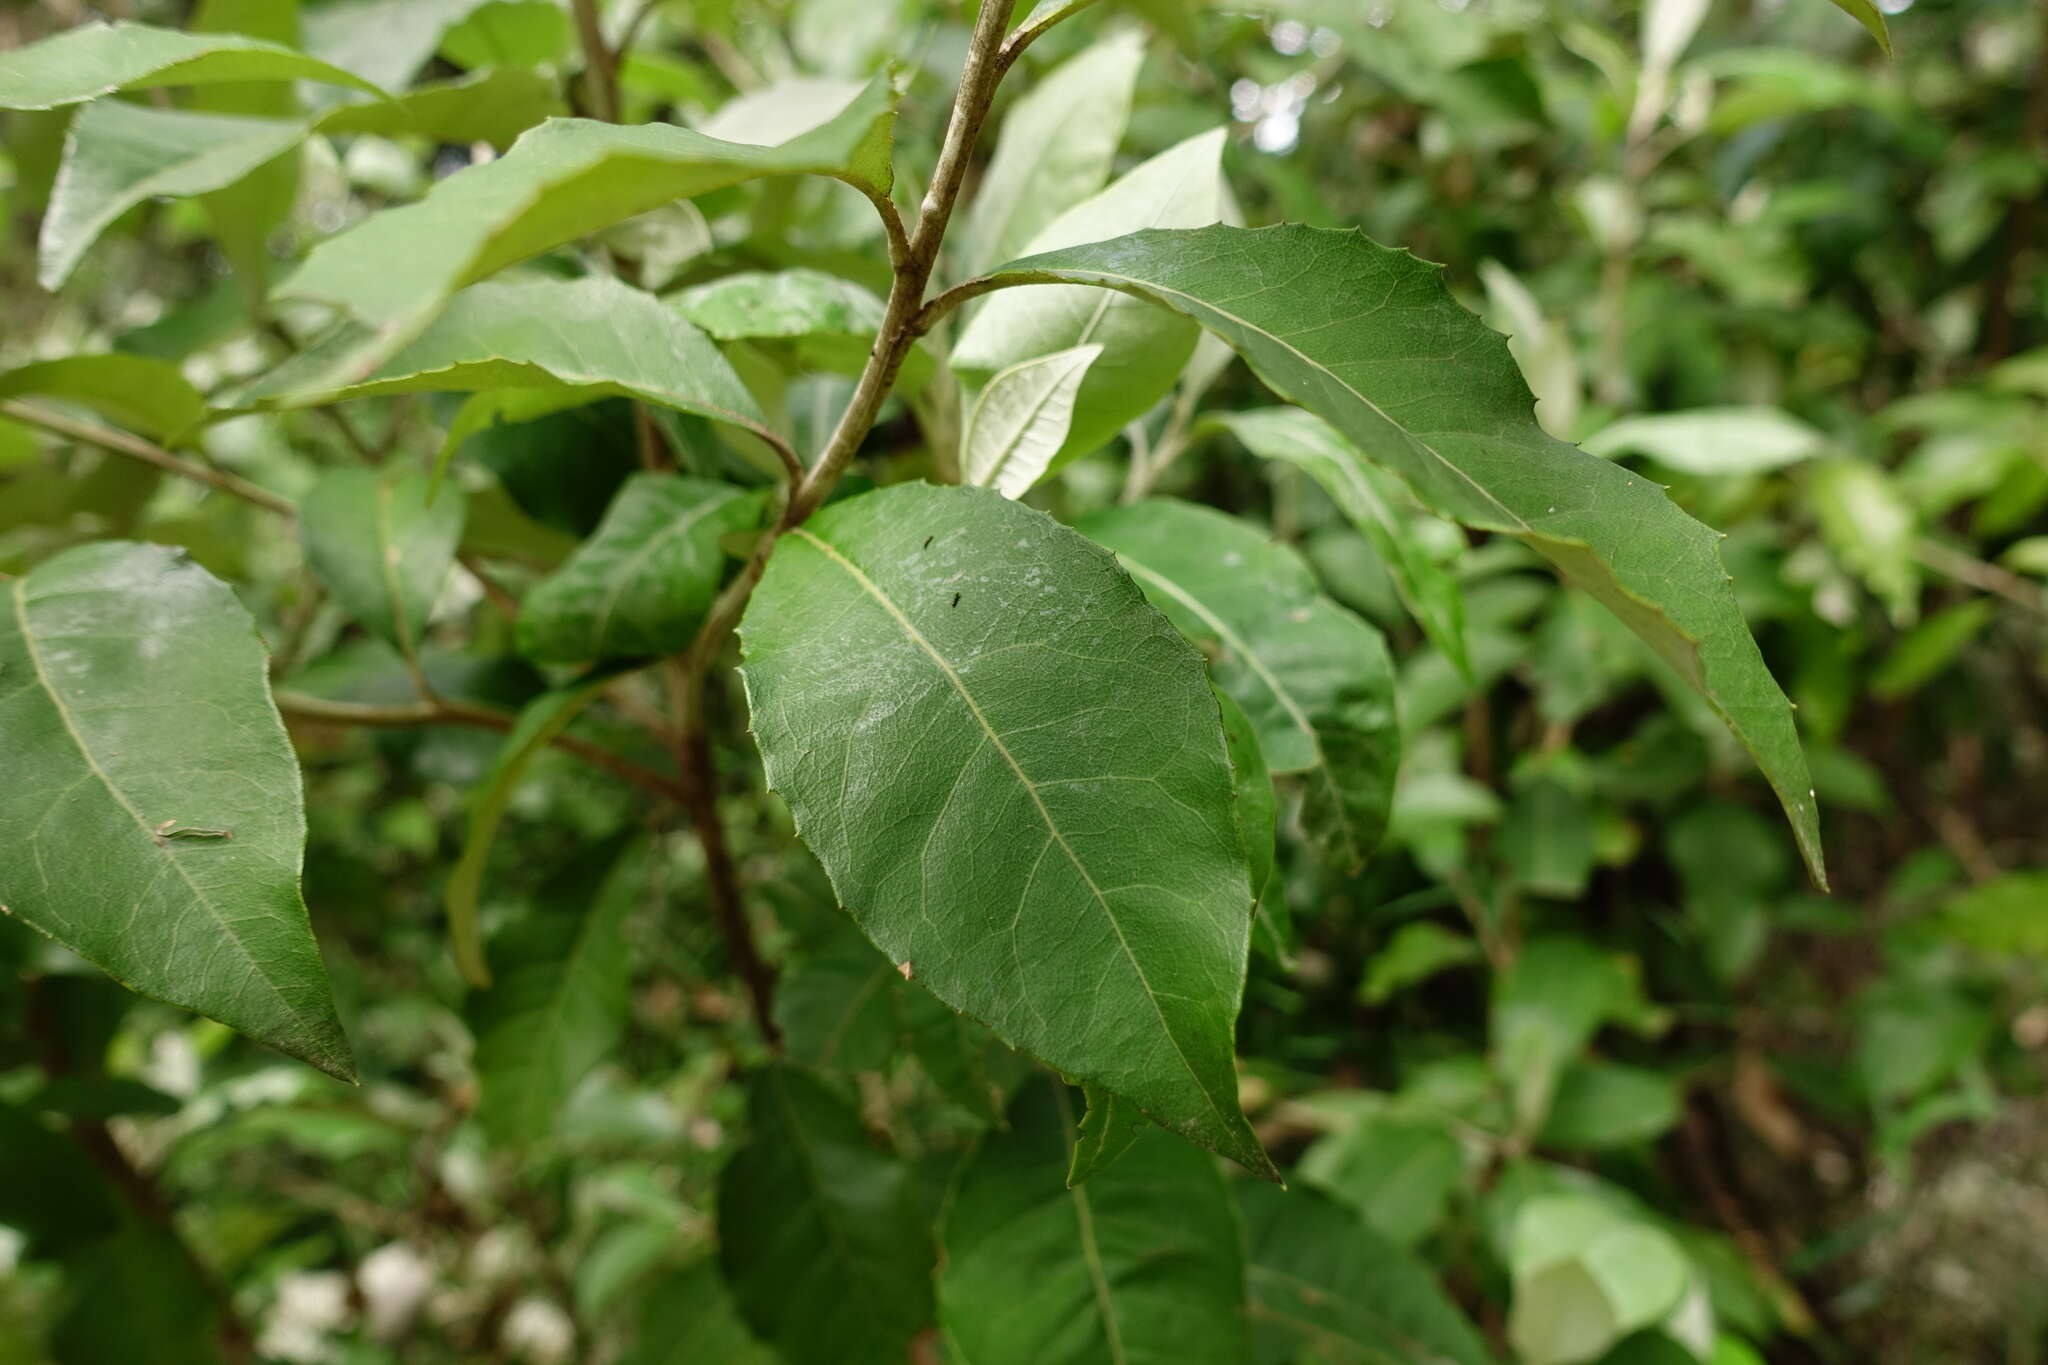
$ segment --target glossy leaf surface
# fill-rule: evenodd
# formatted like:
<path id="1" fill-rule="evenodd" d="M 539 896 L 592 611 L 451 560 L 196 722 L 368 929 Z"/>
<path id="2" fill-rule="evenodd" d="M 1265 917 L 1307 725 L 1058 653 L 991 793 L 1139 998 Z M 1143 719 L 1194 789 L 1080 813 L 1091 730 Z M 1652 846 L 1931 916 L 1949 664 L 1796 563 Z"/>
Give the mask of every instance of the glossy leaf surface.
<path id="1" fill-rule="evenodd" d="M 353 87 L 381 96 L 378 86 L 348 71 L 280 45 L 232 33 L 191 33 L 124 22 L 80 25 L 0 56 L 0 109 L 47 109 L 81 102 L 123 90 L 258 81 L 312 80 Z"/>
<path id="2" fill-rule="evenodd" d="M 529 657 L 548 662 L 569 662 L 608 657 L 664 655 L 687 647 L 720 585 L 726 565 L 721 538 L 752 527 L 760 516 L 762 497 L 730 485 L 670 474 L 637 474 L 624 483 L 598 529 L 565 564 L 535 586 L 523 604 L 518 623 L 520 647 Z"/>
<path id="3" fill-rule="evenodd" d="M 305 135 L 304 125 L 294 121 L 195 113 L 102 99 L 76 114 L 39 239 L 38 281 L 48 290 L 61 286 L 91 243 L 127 210 L 150 199 L 194 196 L 230 186 L 298 145 Z"/>
<path id="4" fill-rule="evenodd" d="M 176 550 L 106 541 L 60 554 L 7 585 L 0 609 L 0 770 L 0 834 L 11 851 L 0 863 L 0 905 L 135 990 L 198 1011 L 339 1077 L 354 1070 L 299 889 L 304 823 L 299 769 L 270 696 L 265 651 L 249 616 L 229 589 Z"/>
<path id="5" fill-rule="evenodd" d="M 1231 1035 L 1243 982 L 1251 901 L 1220 720 L 1199 659 L 1105 552 L 1039 513 L 984 490 L 903 485 L 829 506 L 780 545 L 741 625 L 749 702 L 771 785 L 785 797 L 845 906 L 894 963 L 908 961 L 931 992 L 1069 1075 L 1126 1096 L 1162 1125 L 1265 1173 L 1271 1169 L 1237 1106 Z"/>
<path id="6" fill-rule="evenodd" d="M 344 398 L 408 392 L 480 391 L 504 388 L 575 389 L 586 398 L 622 395 L 756 429 L 764 419 L 750 394 L 712 341 L 652 296 L 604 275 L 575 279 L 485 283 L 462 291 L 424 333 L 358 382 L 336 391 L 320 387 L 339 359 L 359 352 L 369 332 L 349 323 L 233 396 L 237 406 L 299 406 Z"/>
<path id="7" fill-rule="evenodd" d="M 808 173 L 836 177 L 875 193 L 886 193 L 891 182 L 889 149 L 896 96 L 887 79 L 875 81 L 829 122 L 776 147 L 761 147 L 723 141 L 668 124 L 624 127 L 582 119 L 552 120 L 524 136 L 502 157 L 446 178 L 418 203 L 384 211 L 318 246 L 279 291 L 286 296 L 334 303 L 370 330 L 359 346 L 334 357 L 325 375 L 308 377 L 307 388 L 345 387 L 367 376 L 427 326 L 457 290 L 499 269 L 669 202 L 768 175 Z"/>
<path id="8" fill-rule="evenodd" d="M 1216 683 L 1244 708 L 1271 771 L 1305 774 L 1304 824 L 1320 846 L 1345 867 L 1362 864 L 1384 832 L 1401 748 L 1394 710 L 1394 671 L 1384 641 L 1373 627 L 1321 595 L 1310 570 L 1295 553 L 1250 525 L 1194 504 L 1155 500 L 1089 517 L 1079 529 L 1114 551 L 1153 602 L 1209 656 Z"/>
<path id="9" fill-rule="evenodd" d="M 463 502 L 458 490 L 444 489 L 430 501 L 426 477 L 397 472 L 343 467 L 324 474 L 301 504 L 300 528 L 308 562 L 354 619 L 410 657 L 416 654 L 426 621 L 454 560 L 463 522 Z"/>
<path id="10" fill-rule="evenodd" d="M 1681 512 L 1656 484 L 1548 436 L 1535 421 L 1531 396 L 1501 339 L 1453 301 L 1438 268 L 1352 232 L 1288 226 L 1251 230 L 1218 225 L 1186 231 L 1153 231 L 1037 255 L 999 272 L 1022 280 L 1093 283 L 1142 297 L 1195 319 L 1233 344 L 1276 391 L 1325 418 L 1370 459 L 1398 473 L 1428 508 L 1467 525 L 1518 537 L 1547 558 L 1564 578 L 1606 604 L 1709 702 L 1754 756 L 1781 799 L 1815 880 L 1825 886 L 1815 801 L 1789 705 L 1764 665 L 1721 565 L 1718 534 Z"/>

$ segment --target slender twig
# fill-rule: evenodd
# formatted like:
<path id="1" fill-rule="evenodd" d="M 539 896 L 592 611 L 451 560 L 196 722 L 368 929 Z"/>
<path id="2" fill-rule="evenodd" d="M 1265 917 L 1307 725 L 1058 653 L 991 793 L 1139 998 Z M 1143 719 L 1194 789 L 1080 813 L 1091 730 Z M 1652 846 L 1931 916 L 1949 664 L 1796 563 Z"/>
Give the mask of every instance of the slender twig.
<path id="1" fill-rule="evenodd" d="M 1070 4 L 1047 15 L 1036 23 L 1021 27 L 1009 36 L 1003 45 L 998 58 L 998 77 L 1006 73 L 1029 45 L 1051 28 L 1099 2 L 1099 0 L 1074 0 Z"/>
<path id="2" fill-rule="evenodd" d="M 1916 556 L 1921 564 L 1957 581 L 2001 597 L 2036 612 L 2048 613 L 2048 592 L 2022 576 L 1931 539 L 1923 538 L 1916 545 Z"/>
<path id="3" fill-rule="evenodd" d="M 747 915 L 739 875 L 730 851 L 718 805 L 720 780 L 705 720 L 703 680 L 691 676 L 681 661 L 671 660 L 667 674 L 677 715 L 676 758 L 684 777 L 685 800 L 704 859 L 707 891 L 733 967 L 745 984 L 756 1025 L 770 1048 L 780 1054 L 784 1040 L 774 1012 L 776 972 L 761 955 Z"/>
<path id="4" fill-rule="evenodd" d="M 451 725 L 508 732 L 517 720 L 509 713 L 439 697 L 413 703 L 385 706 L 335 701 L 289 692 L 275 693 L 277 707 L 284 716 L 312 722 L 370 728 L 407 728 L 436 725 Z M 684 804 L 688 799 L 687 783 L 646 767 L 607 748 L 565 733 L 554 738 L 553 745 L 644 790 Z"/>
<path id="5" fill-rule="evenodd" d="M 698 688 L 750 598 L 780 537 L 800 524 L 820 506 L 845 473 L 875 421 L 925 316 L 924 297 L 972 152 L 1002 74 L 999 58 L 1009 6 L 1001 0 L 982 0 L 937 166 L 896 272 L 877 337 L 853 395 L 826 446 L 803 479 L 793 489 L 780 517 L 761 537 L 744 567 L 719 595 L 684 658 L 694 688 Z M 986 282 L 984 289 L 999 287 L 1002 282 Z"/>
<path id="6" fill-rule="evenodd" d="M 383 456 L 365 440 L 344 413 L 337 407 L 329 405 L 312 409 L 334 427 L 343 440 L 359 458 L 370 464 L 380 464 Z M 303 349 L 297 339 L 279 322 L 272 318 L 262 322 L 262 330 L 282 347 L 288 358 L 300 355 Z"/>
<path id="7" fill-rule="evenodd" d="M 140 461 L 185 478 L 189 478 L 287 518 L 296 517 L 296 509 L 290 501 L 233 474 L 188 461 L 130 433 L 82 421 L 17 400 L 0 401 L 0 415 Z"/>
<path id="8" fill-rule="evenodd" d="M 616 55 L 606 42 L 596 0 L 572 0 L 572 6 L 585 58 L 584 82 L 586 90 L 587 110 L 591 116 L 607 122 L 619 122 L 620 102 L 616 69 Z"/>
<path id="9" fill-rule="evenodd" d="M 460 551 L 456 557 L 459 564 L 477 580 L 487 599 L 509 620 L 516 620 L 519 612 L 519 601 L 501 585 L 474 552 Z"/>

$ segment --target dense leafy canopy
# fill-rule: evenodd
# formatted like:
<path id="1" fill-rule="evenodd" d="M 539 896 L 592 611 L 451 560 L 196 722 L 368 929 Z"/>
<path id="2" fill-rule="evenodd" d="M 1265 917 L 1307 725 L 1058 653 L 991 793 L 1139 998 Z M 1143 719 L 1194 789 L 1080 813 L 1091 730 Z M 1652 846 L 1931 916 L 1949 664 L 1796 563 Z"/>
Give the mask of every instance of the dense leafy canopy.
<path id="1" fill-rule="evenodd" d="M 113 25 L 32 0 L 0 16 L 0 1356 L 0 1361 L 519 1363 L 1697 1365 L 2038 1357 L 2042 1082 L 2048 691 L 2048 257 L 2040 249 L 2048 37 L 2034 2 L 1101 0 L 131 0 Z"/>

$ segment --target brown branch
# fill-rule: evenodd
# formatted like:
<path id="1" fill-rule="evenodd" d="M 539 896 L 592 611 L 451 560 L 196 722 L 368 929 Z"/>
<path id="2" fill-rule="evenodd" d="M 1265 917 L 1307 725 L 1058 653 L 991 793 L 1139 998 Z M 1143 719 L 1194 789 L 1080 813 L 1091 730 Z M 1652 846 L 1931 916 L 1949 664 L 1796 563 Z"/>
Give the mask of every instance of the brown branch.
<path id="1" fill-rule="evenodd" d="M 516 717 L 503 711 L 440 698 L 399 705 L 384 706 L 334 701 L 290 692 L 275 693 L 276 705 L 284 716 L 310 722 L 370 728 L 410 728 L 435 725 L 449 725 L 509 732 L 516 722 Z M 686 783 L 646 767 L 607 748 L 565 733 L 554 738 L 553 745 L 644 790 L 684 804 L 689 795 Z"/>
<path id="2" fill-rule="evenodd" d="M 727 844 L 718 808 L 718 776 L 708 736 L 698 727 L 682 738 L 678 757 L 685 762 L 687 804 L 704 857 L 707 888 L 733 966 L 746 985 L 755 1023 L 771 1049 L 779 1054 L 783 1049 L 783 1036 L 774 1012 L 776 973 L 760 954 L 746 912 L 737 870 Z"/>
<path id="3" fill-rule="evenodd" d="M 616 54 L 609 47 L 604 37 L 596 0 L 571 0 L 581 45 L 585 55 L 584 81 L 587 111 L 591 116 L 612 123 L 619 122 L 620 100 L 617 78 Z"/>
<path id="4" fill-rule="evenodd" d="M 0 401 L 0 415 L 145 463 L 164 471 L 202 483 L 283 517 L 296 518 L 296 509 L 290 501 L 236 475 L 186 460 L 131 433 L 82 421 L 17 400 Z"/>

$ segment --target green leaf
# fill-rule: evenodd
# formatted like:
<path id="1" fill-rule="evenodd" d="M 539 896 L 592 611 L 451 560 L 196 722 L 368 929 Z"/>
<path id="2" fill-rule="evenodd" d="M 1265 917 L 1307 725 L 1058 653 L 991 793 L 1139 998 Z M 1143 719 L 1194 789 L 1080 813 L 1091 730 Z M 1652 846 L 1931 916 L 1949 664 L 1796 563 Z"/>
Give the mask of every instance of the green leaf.
<path id="1" fill-rule="evenodd" d="M 310 8 L 303 19 L 303 45 L 308 52 L 351 71 L 358 71 L 394 91 L 404 88 L 432 57 L 445 31 L 481 6 L 486 0 L 339 0 Z"/>
<path id="2" fill-rule="evenodd" d="M 1412 1247 L 1441 1224 L 1453 1192 L 1465 1181 L 1462 1147 L 1443 1122 L 1389 1114 L 1368 1114 L 1347 1131 L 1319 1140 L 1304 1155 L 1299 1169 L 1302 1177 L 1356 1210 L 1370 1228 L 1401 1247 Z"/>
<path id="3" fill-rule="evenodd" d="M 1668 1234 L 1649 1224 L 1631 1219 L 1594 1198 L 1580 1195 L 1544 1195 L 1527 1201 L 1516 1218 L 1510 1260 L 1514 1291 L 1507 1328 L 1508 1339 L 1527 1365 L 1569 1365 L 1596 1360 L 1624 1336 L 1654 1324 L 1681 1303 L 1692 1276 L 1682 1250 Z"/>
<path id="4" fill-rule="evenodd" d="M 123 1213 L 110 1186 L 77 1142 L 57 1128 L 47 1125 L 28 1110 L 0 1102 L 0 1221 L 26 1238 L 24 1250 L 36 1257 L 55 1256 L 105 1236 L 119 1228 Z"/>
<path id="5" fill-rule="evenodd" d="M 66 551 L 8 585 L 0 620 L 0 732 L 7 736 L 0 810 L 0 906 L 138 991 L 197 1011 L 346 1080 L 354 1069 L 297 883 L 305 837 L 300 774 L 269 692 L 264 646 L 233 592 L 174 550 L 107 541 Z"/>
<path id="6" fill-rule="evenodd" d="M 1319 594 L 1311 571 L 1294 552 L 1245 523 L 1195 504 L 1156 500 L 1091 516 L 1077 528 L 1114 551 L 1155 605 L 1209 656 L 1214 680 L 1246 711 L 1271 772 L 1307 774 L 1302 820 L 1307 831 L 1329 857 L 1346 868 L 1362 865 L 1385 831 L 1401 737 L 1394 713 L 1394 674 L 1384 641 L 1373 627 Z"/>
<path id="7" fill-rule="evenodd" d="M 327 135 L 374 135 L 391 138 L 414 137 L 461 144 L 485 142 L 504 149 L 530 128 L 566 112 L 558 78 L 546 72 L 515 69 L 492 69 L 451 80 L 426 84 L 388 100 L 345 105 L 325 111 L 313 124 L 314 130 Z"/>
<path id="8" fill-rule="evenodd" d="M 1075 1135 L 1066 1183 L 1070 1189 L 1083 1183 L 1092 1175 L 1114 1164 L 1136 1141 L 1150 1123 L 1136 1108 L 1112 1093 L 1085 1086 L 1086 1112 Z"/>
<path id="9" fill-rule="evenodd" d="M 1943 907 L 1938 923 L 1952 937 L 1984 952 L 2048 960 L 2048 870 L 2012 872 L 1978 885 L 1950 899 Z"/>
<path id="10" fill-rule="evenodd" d="M 718 340 L 785 343 L 798 367 L 857 376 L 863 369 L 883 321 L 884 302 L 859 284 L 819 270 L 792 269 L 772 272 L 741 272 L 684 290 L 670 300 L 683 316 Z M 934 364 L 930 352 L 920 343 L 907 354 L 898 382 L 905 392 L 917 392 L 929 378 Z"/>
<path id="11" fill-rule="evenodd" d="M 1538 1131 L 1549 1113 L 1559 1076 L 1567 1064 L 1574 1061 L 1604 1021 L 1629 1018 L 1639 996 L 1639 984 L 1618 958 L 1575 936 L 1551 935 L 1530 939 L 1510 967 L 1496 976 L 1493 989 L 1491 1031 L 1497 1071 L 1511 1080 L 1513 1104 L 1521 1132 Z"/>
<path id="12" fill-rule="evenodd" d="M 502 69 L 560 66 L 568 59 L 575 40 L 570 15 L 552 0 L 491 0 L 443 33 L 439 54 L 467 70 L 488 67 Z"/>
<path id="13" fill-rule="evenodd" d="M 1903 491 L 1883 468 L 1863 460 L 1840 458 L 1815 467 L 1809 486 L 1809 500 L 1823 536 L 1846 568 L 1857 575 L 1884 606 L 1895 624 L 1908 625 L 1917 617 L 1920 581 L 1917 557 L 1918 517 Z"/>
<path id="14" fill-rule="evenodd" d="M 1125 31 L 1093 44 L 1037 81 L 1006 113 L 992 155 L 955 238 L 964 267 L 971 273 L 1014 257 L 1060 214 L 1096 193 L 1107 182 L 1129 119 L 1136 80 L 1144 55 L 1144 42 L 1136 31 Z"/>
<path id="15" fill-rule="evenodd" d="M 717 1210 L 722 1266 L 740 1314 L 785 1360 L 800 1365 L 902 1365 L 911 1339 L 931 1321 L 933 1248 L 929 1229 L 917 1206 L 909 1171 L 901 1162 L 874 1149 L 855 1111 L 815 1077 L 793 1066 L 775 1065 L 755 1071 L 749 1083 L 749 1138 L 727 1165 L 719 1182 Z"/>
<path id="16" fill-rule="evenodd" d="M 424 627 L 455 557 L 463 522 L 463 499 L 453 489 L 430 501 L 426 477 L 401 471 L 342 468 L 325 472 L 300 504 L 300 531 L 308 563 L 353 619 L 412 659 L 416 658 Z"/>
<path id="17" fill-rule="evenodd" d="M 1404 604 L 1428 638 L 1469 680 L 1471 672 L 1464 631 L 1464 602 L 1455 578 L 1434 560 L 1415 525 L 1415 519 L 1399 510 L 1413 502 L 1396 479 L 1364 461 L 1334 428 L 1314 414 L 1298 408 L 1278 407 L 1215 415 L 1212 422 L 1231 433 L 1255 455 L 1296 465 L 1315 478 L 1380 555 Z"/>
<path id="18" fill-rule="evenodd" d="M 198 1262 L 174 1231 L 134 1218 L 121 1231 L 75 1256 L 69 1267 L 65 1308 L 49 1332 L 47 1357 L 57 1365 L 83 1365 L 134 1356 L 138 1343 L 146 1343 L 151 1365 L 216 1365 L 222 1358 L 219 1316 L 214 1292 Z"/>
<path id="19" fill-rule="evenodd" d="M 970 486 L 991 487 L 1011 498 L 1021 497 L 1045 474 L 1070 432 L 1078 392 L 1094 362 L 1104 351 L 1098 342 L 1019 362 L 995 375 L 975 400 L 961 444 L 962 481 Z"/>
<path id="20" fill-rule="evenodd" d="M 1681 1115 L 1683 1100 L 1679 1087 L 1667 1076 L 1651 1070 L 1603 1062 L 1582 1061 L 1566 1067 L 1560 1076 L 1550 1111 L 1537 1139 L 1542 1146 L 1572 1151 L 1603 1150 L 1653 1140 L 1676 1125 Z"/>
<path id="21" fill-rule="evenodd" d="M 1246 1226 L 1253 1365 L 1445 1365 L 1493 1365 L 1480 1336 L 1449 1299 L 1425 1264 L 1366 1226 L 1353 1212 L 1312 1190 L 1288 1191 L 1240 1182 L 1236 1196 Z"/>
<path id="22" fill-rule="evenodd" d="M 1755 757 L 1785 806 L 1815 881 L 1825 886 L 1815 803 L 1789 706 L 1761 660 L 1720 559 L 1717 534 L 1684 514 L 1650 481 L 1551 438 L 1536 423 L 1529 393 L 1500 338 L 1453 302 L 1437 268 L 1354 233 L 1288 226 L 1251 230 L 1218 225 L 1190 231 L 1154 231 L 1044 254 L 1000 268 L 997 274 L 1022 281 L 1088 282 L 1140 296 L 1192 317 L 1236 346 L 1270 386 L 1329 421 L 1369 458 L 1399 474 L 1427 507 L 1455 521 L 1522 539 L 1615 612 L 1713 706 Z"/>
<path id="23" fill-rule="evenodd" d="M 1900 639 L 1872 673 L 1869 685 L 1871 696 L 1888 702 L 1909 696 L 1950 668 L 1962 653 L 1998 615 L 1998 605 L 1986 596 L 1964 601 L 1934 614 Z"/>
<path id="24" fill-rule="evenodd" d="M 1607 459 L 1630 454 L 1646 455 L 1670 469 L 1704 478 L 1727 477 L 1768 472 L 1814 458 L 1827 448 L 1827 438 L 1822 432 L 1774 407 L 1749 406 L 1706 408 L 1626 418 L 1608 425 L 1583 443 L 1583 450 Z"/>
<path id="25" fill-rule="evenodd" d="M 726 142 L 671 125 L 624 127 L 587 120 L 552 120 L 521 137 L 506 155 L 444 179 L 420 202 L 381 212 L 318 246 L 280 289 L 282 296 L 335 303 L 371 330 L 357 352 L 335 358 L 331 374 L 307 387 L 344 387 L 369 374 L 425 329 L 458 289 L 519 261 L 667 203 L 766 175 L 809 173 L 840 179 L 873 194 L 886 195 L 891 183 L 889 152 L 897 98 L 890 78 L 877 79 L 829 122 L 775 148 Z"/>
<path id="26" fill-rule="evenodd" d="M 1870 0 L 1831 0 L 1839 9 L 1855 18 L 1872 36 L 1888 58 L 1894 55 L 1892 45 L 1885 18 L 1881 10 Z"/>
<path id="27" fill-rule="evenodd" d="M 1425 919 L 1403 925 L 1371 960 L 1358 994 L 1366 1004 L 1381 1005 L 1394 994 L 1449 969 L 1483 960 L 1483 954 L 1476 940 Z"/>
<path id="28" fill-rule="evenodd" d="M 176 366 L 143 356 L 112 353 L 100 355 L 80 355 L 26 365 L 0 374 L 0 399 L 29 396 L 82 404 L 117 424 L 166 442 L 174 442 L 197 426 L 205 415 L 205 401 Z"/>
<path id="29" fill-rule="evenodd" d="M 659 1280 L 643 1297 L 636 1345 L 624 1358 L 625 1365 L 765 1365 L 778 1365 L 779 1358 L 753 1336 L 739 1317 L 715 1261 L 708 1258 Z"/>
<path id="30" fill-rule="evenodd" d="M 1244 978 L 1251 902 L 1218 712 L 1197 657 L 1102 550 L 1041 514 L 988 491 L 909 484 L 834 503 L 781 541 L 741 625 L 747 698 L 771 786 L 789 801 L 801 834 L 830 873 L 838 897 L 880 948 L 940 998 L 1066 1074 L 1123 1095 L 1161 1124 L 1263 1173 L 1272 1170 L 1237 1105 L 1231 1038 Z"/>
<path id="31" fill-rule="evenodd" d="M 521 652 L 544 662 L 571 662 L 612 657 L 677 654 L 690 643 L 719 588 L 726 567 L 721 538 L 754 527 L 761 514 L 763 495 L 725 484 L 664 473 L 644 473 L 631 476 L 614 499 L 602 523 L 567 562 L 535 586 L 522 604 L 517 630 Z"/>
<path id="32" fill-rule="evenodd" d="M 1198 1365 L 1239 1365 L 1244 1351 L 1242 1251 L 1227 1188 L 1210 1158 L 1153 1130 L 1141 1134 L 1120 1161 L 1070 1189 L 1064 1183 L 1074 1131 L 1074 1104 L 1067 1089 L 1044 1079 L 1025 1090 L 1011 1110 L 1009 1131 L 989 1136 L 956 1181 L 941 1231 L 944 1256 L 938 1287 L 940 1318 L 951 1353 L 966 1365 L 1074 1365 L 1103 1361 L 1172 1361 Z"/>
<path id="33" fill-rule="evenodd" d="M 301 143 L 306 126 L 298 121 L 194 113 L 103 99 L 76 114 L 38 242 L 37 282 L 50 291 L 62 285 L 92 242 L 127 210 L 150 199 L 194 196 L 229 187 Z"/>
<path id="34" fill-rule="evenodd" d="M 834 910 L 778 983 L 775 998 L 776 1017 L 790 1058 L 823 1069 L 850 1071 L 881 1071 L 893 1061 L 903 1034 L 897 994 L 902 979 L 896 968 L 865 938 L 849 917 Z"/>
<path id="35" fill-rule="evenodd" d="M 473 987 L 488 988 L 494 982 L 483 951 L 478 911 L 482 882 L 496 834 L 514 792 L 532 764 L 612 680 L 618 670 L 601 670 L 585 675 L 575 684 L 545 693 L 527 704 L 505 739 L 491 768 L 474 790 L 463 849 L 443 891 L 452 950 L 465 980 Z"/>
<path id="36" fill-rule="evenodd" d="M 123 22 L 80 25 L 8 53 L 0 53 L 0 109 L 48 109 L 82 102 L 119 91 L 237 82 L 311 80 L 352 87 L 382 96 L 383 90 L 363 77 L 274 43 L 229 33 L 198 34 Z"/>
<path id="37" fill-rule="evenodd" d="M 613 841 L 585 851 L 544 890 L 535 911 L 494 936 L 489 956 L 496 969 L 494 989 L 473 994 L 470 1012 L 480 1090 L 477 1118 L 494 1144 L 511 1145 L 541 1142 L 553 1136 L 573 1091 L 617 1047 L 627 1023 L 631 964 L 622 924 L 645 884 L 646 863 Z"/>
<path id="38" fill-rule="evenodd" d="M 1104 346 L 1076 400 L 1072 427 L 1053 468 L 1102 445 L 1168 393 L 1193 353 L 1198 329 L 1177 318 L 1133 302 L 1076 288 L 1000 293 L 985 301 L 967 324 L 953 352 L 951 364 L 968 383 L 978 385 L 1021 361 L 1091 343 Z M 1093 197 L 1066 211 L 1029 241 L 1029 252 L 1047 252 L 1146 227 L 1193 227 L 1218 221 L 1223 208 L 1220 162 L 1226 130 L 1218 129 L 1191 137 L 1135 168 Z"/>
<path id="39" fill-rule="evenodd" d="M 1278 803 L 1270 772 L 1253 725 L 1241 706 L 1225 691 L 1214 689 L 1221 714 L 1227 750 L 1233 771 L 1233 790 L 1237 821 L 1246 852 L 1249 877 L 1263 922 L 1269 919 L 1268 904 L 1280 893 L 1273 884 L 1276 867 L 1276 839 Z"/>
<path id="40" fill-rule="evenodd" d="M 760 409 L 714 343 L 653 297 L 607 276 L 567 280 L 540 280 L 481 284 L 460 292 L 422 335 L 354 383 L 338 389 L 324 386 L 340 359 L 359 352 L 369 334 L 358 324 L 347 324 L 230 397 L 233 407 L 307 406 L 347 398 L 406 392 L 479 391 L 503 388 L 572 389 L 584 400 L 619 394 L 760 431 L 765 429 Z"/>
<path id="41" fill-rule="evenodd" d="M 249 174 L 198 198 L 208 226 L 232 270 L 248 317 L 263 318 L 270 283 L 272 234 L 290 217 L 299 193 L 301 157 L 295 140 L 270 162 L 258 165 Z M 229 32 L 297 48 L 300 25 L 299 0 L 201 0 L 189 26 L 191 32 Z M 293 118 L 301 112 L 297 86 L 281 83 L 233 83 L 199 88 L 186 97 L 185 106 L 197 113 L 262 118 Z"/>

